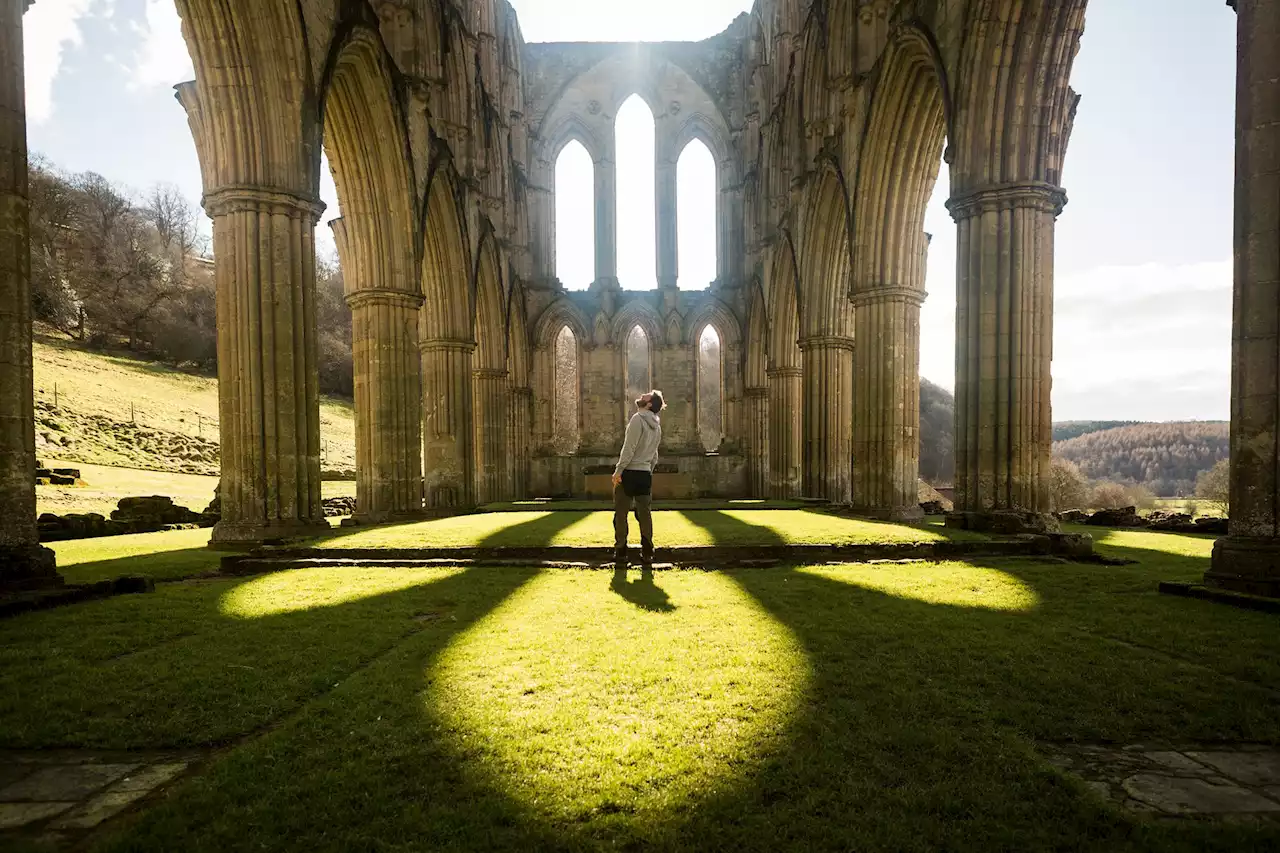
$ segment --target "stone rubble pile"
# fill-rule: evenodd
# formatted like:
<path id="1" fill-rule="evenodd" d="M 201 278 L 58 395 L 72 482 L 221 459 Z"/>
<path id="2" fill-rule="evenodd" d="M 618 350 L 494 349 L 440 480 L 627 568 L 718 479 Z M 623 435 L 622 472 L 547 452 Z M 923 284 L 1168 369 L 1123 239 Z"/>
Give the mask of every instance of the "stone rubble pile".
<path id="1" fill-rule="evenodd" d="M 1058 517 L 1062 522 L 1104 527 L 1145 529 L 1154 531 L 1225 536 L 1228 529 L 1228 519 L 1221 517 L 1209 517 L 1193 518 L 1190 514 L 1158 511 L 1145 516 L 1139 514 L 1135 506 L 1125 508 L 1101 510 L 1091 513 L 1080 510 L 1071 510 L 1058 513 Z"/>
<path id="2" fill-rule="evenodd" d="M 108 520 L 98 513 L 71 514 L 62 516 L 51 513 L 42 514 L 37 520 L 40 542 L 50 542 L 171 530 L 205 528 L 213 526 L 219 518 L 206 513 L 199 513 L 175 504 L 171 498 L 163 496 L 122 498 Z"/>

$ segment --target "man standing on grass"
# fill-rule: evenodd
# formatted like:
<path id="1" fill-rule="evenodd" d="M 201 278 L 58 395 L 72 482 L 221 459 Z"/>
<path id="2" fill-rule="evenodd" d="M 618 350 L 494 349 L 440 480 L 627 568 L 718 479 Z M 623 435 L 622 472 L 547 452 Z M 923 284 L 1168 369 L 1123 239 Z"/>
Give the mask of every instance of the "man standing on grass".
<path id="1" fill-rule="evenodd" d="M 633 505 L 641 536 L 641 555 L 644 566 L 651 566 L 654 550 L 651 505 L 652 481 L 662 435 L 661 422 L 658 415 L 665 405 L 661 393 L 655 390 L 643 395 L 635 401 L 637 410 L 628 423 L 624 444 L 613 476 L 615 517 L 615 561 L 621 564 L 626 563 L 629 531 L 628 514 Z"/>

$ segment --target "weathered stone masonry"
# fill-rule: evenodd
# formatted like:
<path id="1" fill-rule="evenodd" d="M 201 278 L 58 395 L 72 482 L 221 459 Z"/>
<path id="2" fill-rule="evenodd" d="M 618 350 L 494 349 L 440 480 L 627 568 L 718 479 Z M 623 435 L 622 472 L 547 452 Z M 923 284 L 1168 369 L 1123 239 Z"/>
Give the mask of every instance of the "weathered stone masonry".
<path id="1" fill-rule="evenodd" d="M 360 519 L 374 521 L 472 507 L 479 501 L 581 489 L 585 469 L 615 454 L 625 420 L 625 335 L 638 324 L 648 335 L 651 381 L 671 396 L 668 457 L 705 494 L 826 498 L 878 517 L 911 518 L 915 510 L 919 323 L 927 245 L 922 216 L 945 151 L 958 230 L 957 361 L 958 523 L 984 526 L 992 514 L 1045 524 L 1050 423 L 1054 225 L 1067 200 L 1061 176 L 1078 96 L 1067 85 L 1084 23 L 1085 0 L 1025 4 L 1006 0 L 763 0 L 718 36 L 699 43 L 525 45 L 513 10 L 502 0 L 177 0 L 197 79 L 178 88 L 200 157 L 217 258 L 224 509 L 217 541 L 248 544 L 320 527 L 314 309 L 314 242 L 321 145 L 328 151 L 344 214 L 335 227 L 356 322 Z M 1234 528 L 1215 559 L 1215 581 L 1273 591 L 1278 562 L 1275 289 L 1274 121 L 1277 0 L 1240 0 L 1240 81 L 1233 459 Z M 35 549 L 30 422 L 31 395 L 20 17 L 27 2 L 3 0 L 0 15 L 0 422 L 0 536 L 5 580 L 51 575 L 46 554 Z M 628 96 L 639 93 L 655 114 L 658 291 L 635 293 L 617 262 L 614 115 Z M 587 293 L 566 293 L 555 278 L 555 161 L 571 140 L 582 142 L 596 164 L 595 282 Z M 692 139 L 706 144 L 717 164 L 716 281 L 678 281 L 675 162 Z M 724 440 L 717 456 L 703 453 L 696 421 L 698 335 L 710 323 L 721 337 Z M 578 350 L 577 450 L 563 456 L 552 447 L 553 342 L 567 324 Z"/>

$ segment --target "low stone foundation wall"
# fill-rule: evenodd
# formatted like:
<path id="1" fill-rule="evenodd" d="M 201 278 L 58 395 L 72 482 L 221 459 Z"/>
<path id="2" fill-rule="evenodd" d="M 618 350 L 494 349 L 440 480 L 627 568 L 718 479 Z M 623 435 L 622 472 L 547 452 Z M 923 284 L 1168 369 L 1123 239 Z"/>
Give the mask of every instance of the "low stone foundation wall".
<path id="1" fill-rule="evenodd" d="M 706 498 L 742 499 L 748 496 L 747 465 L 745 456 L 734 454 L 708 454 L 672 455 L 662 454 L 659 461 L 659 476 L 655 478 L 655 498 L 659 500 Z M 617 461 L 617 456 L 580 455 L 576 456 L 535 456 L 531 465 L 531 497 L 544 497 L 609 499 L 613 494 L 609 478 Z"/>

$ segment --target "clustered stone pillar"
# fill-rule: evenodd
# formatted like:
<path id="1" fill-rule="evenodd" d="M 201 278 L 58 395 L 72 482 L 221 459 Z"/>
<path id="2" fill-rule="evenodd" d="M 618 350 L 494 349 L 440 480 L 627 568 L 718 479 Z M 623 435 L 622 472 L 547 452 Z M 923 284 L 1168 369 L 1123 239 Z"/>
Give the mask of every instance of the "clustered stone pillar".
<path id="1" fill-rule="evenodd" d="M 472 413 L 472 359 L 476 346 L 474 342 L 455 340 L 426 340 L 421 343 L 423 393 L 424 497 L 427 510 L 452 511 L 474 506 L 474 494 L 471 483 Z"/>
<path id="2" fill-rule="evenodd" d="M 1280 99 L 1280 0 L 1237 0 L 1238 28 L 1236 129 L 1235 248 L 1231 411 L 1229 536 L 1216 542 L 1206 583 L 1223 588 L 1258 595 L 1280 596 L 1280 267 L 1280 124 L 1277 109 Z"/>
<path id="3" fill-rule="evenodd" d="M 508 407 L 509 377 L 505 369 L 483 368 L 474 371 L 475 433 L 475 446 L 477 451 L 476 480 L 477 503 L 484 504 L 502 500 L 505 496 L 507 457 L 507 431 L 510 414 Z"/>
<path id="4" fill-rule="evenodd" d="M 749 497 L 763 499 L 769 497 L 770 430 L 769 387 L 749 387 L 745 393 L 746 402 L 745 421 L 745 449 L 748 457 L 749 475 Z"/>
<path id="5" fill-rule="evenodd" d="M 527 497 L 529 492 L 530 464 L 532 453 L 532 419 L 533 389 L 522 386 L 513 386 L 511 390 L 511 401 L 510 420 L 511 428 L 509 446 L 511 454 L 509 467 L 510 475 L 510 496 L 517 500 Z"/>
<path id="6" fill-rule="evenodd" d="M 918 480 L 919 460 L 919 390 L 920 309 L 925 295 L 916 289 L 896 287 L 875 289 L 854 295 L 855 331 L 853 413 L 853 505 L 858 512 L 877 518 L 899 521 L 919 520 L 923 514 L 919 506 Z"/>
<path id="7" fill-rule="evenodd" d="M 827 501 L 833 504 L 848 504 L 851 500 L 853 359 L 853 340 L 832 335 L 802 339 L 800 346 L 804 361 L 804 457 L 803 496 Z"/>
<path id="8" fill-rule="evenodd" d="M 1057 529 L 1051 513 L 1050 464 L 1052 429 L 1050 400 L 1053 321 L 1053 252 L 1055 221 L 1067 201 L 1062 188 L 1036 183 L 991 187 L 952 198 L 947 204 L 958 226 L 955 417 L 956 483 L 956 513 L 948 523 L 975 528 L 989 527 L 994 516 L 1018 516 L 1024 529 Z"/>
<path id="9" fill-rule="evenodd" d="M 205 194 L 205 208 L 213 222 L 218 328 L 217 340 L 220 408 L 222 517 L 211 538 L 215 544 L 255 543 L 328 530 L 321 502 L 318 364 L 315 294 L 315 228 L 324 206 L 319 200 L 280 190 L 255 187 L 230 187 Z"/>
<path id="10" fill-rule="evenodd" d="M 22 15 L 29 4 L 26 0 L 0 0 L 0 509 L 0 589 L 35 587 L 60 584 L 53 553 L 39 545 L 36 522 L 35 464 L 28 191 Z"/>
<path id="11" fill-rule="evenodd" d="M 352 311 L 353 365 L 356 415 L 357 499 L 356 520 L 365 524 L 410 518 L 422 513 L 423 504 L 422 453 L 421 433 L 422 411 L 421 358 L 418 341 L 418 315 L 424 300 L 420 295 L 393 290 L 359 290 L 346 299 Z"/>
<path id="12" fill-rule="evenodd" d="M 777 367 L 768 371 L 769 385 L 769 497 L 773 499 L 790 499 L 799 496 L 802 484 L 803 430 L 803 370 L 798 367 Z"/>

